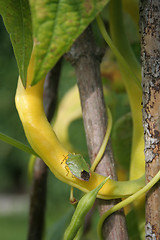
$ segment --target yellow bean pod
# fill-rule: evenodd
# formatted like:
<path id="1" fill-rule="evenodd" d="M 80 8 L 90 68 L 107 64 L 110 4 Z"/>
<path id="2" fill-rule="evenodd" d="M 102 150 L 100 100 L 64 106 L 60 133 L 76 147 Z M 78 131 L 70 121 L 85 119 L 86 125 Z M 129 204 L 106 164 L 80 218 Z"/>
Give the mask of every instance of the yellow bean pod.
<path id="1" fill-rule="evenodd" d="M 27 79 L 27 83 L 25 88 L 19 76 L 17 89 L 15 99 L 17 109 L 27 138 L 31 146 L 38 155 L 43 159 L 46 164 L 57 178 L 64 182 L 85 192 L 91 191 L 91 190 L 96 188 L 103 180 L 104 182 L 105 177 L 96 173 L 91 170 L 91 175 L 89 181 L 84 181 L 74 177 L 66 165 L 64 159 L 68 154 L 69 152 L 62 146 L 47 119 L 44 112 L 43 103 L 43 91 L 44 79 L 39 82 L 35 85 L 31 87 L 31 83 L 33 76 L 34 58 L 33 60 L 33 54 L 28 68 Z M 123 182 L 119 182 L 109 179 L 99 192 L 97 197 L 103 199 L 110 199 L 124 197 L 129 196 L 143 187 L 145 183 L 144 177 L 136 180 Z"/>

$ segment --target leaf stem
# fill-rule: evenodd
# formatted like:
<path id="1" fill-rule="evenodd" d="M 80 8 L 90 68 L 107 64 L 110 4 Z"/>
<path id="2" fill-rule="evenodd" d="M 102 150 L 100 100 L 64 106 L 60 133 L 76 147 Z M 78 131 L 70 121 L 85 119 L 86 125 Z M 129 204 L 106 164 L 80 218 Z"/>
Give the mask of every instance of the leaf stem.
<path id="1" fill-rule="evenodd" d="M 13 146 L 21 150 L 30 154 L 32 154 L 36 156 L 37 156 L 37 155 L 34 150 L 30 147 L 13 138 L 9 136 L 4 134 L 1 132 L 0 133 L 0 140 Z"/>
<path id="2" fill-rule="evenodd" d="M 99 221 L 98 226 L 98 234 L 100 239 L 104 239 L 102 237 L 102 226 L 106 218 L 113 213 L 118 210 L 124 207 L 129 204 L 148 191 L 160 180 L 160 170 L 149 183 L 140 190 L 135 193 L 129 197 L 117 204 L 111 208 L 105 213 L 102 216 Z"/>
<path id="3" fill-rule="evenodd" d="M 140 89 L 141 89 L 141 85 L 140 81 L 126 61 L 122 55 L 114 44 L 106 30 L 105 26 L 100 16 L 97 16 L 97 21 L 99 28 L 100 31 L 104 39 L 111 49 L 117 58 L 119 62 L 120 62 L 124 69 L 134 80 Z"/>
<path id="4" fill-rule="evenodd" d="M 112 127 L 112 115 L 110 110 L 108 106 L 107 109 L 108 123 L 106 133 L 103 141 L 99 151 L 91 167 L 91 169 L 93 172 L 101 159 L 103 155 L 107 145 L 111 131 Z"/>

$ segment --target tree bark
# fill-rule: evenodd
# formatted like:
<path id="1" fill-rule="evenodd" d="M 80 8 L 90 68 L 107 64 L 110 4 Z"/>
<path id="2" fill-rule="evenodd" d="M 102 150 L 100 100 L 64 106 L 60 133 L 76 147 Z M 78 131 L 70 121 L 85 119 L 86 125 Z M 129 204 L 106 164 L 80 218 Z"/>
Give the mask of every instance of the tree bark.
<path id="1" fill-rule="evenodd" d="M 143 102 L 143 121 L 144 131 L 145 147 L 146 177 L 146 184 L 150 181 L 160 169 L 160 0 L 140 0 L 140 21 L 141 39 L 142 71 Z M 146 239 L 160 239 L 160 183 L 157 183 L 146 196 Z"/>
<path id="2" fill-rule="evenodd" d="M 92 163 L 93 162 L 99 150 L 103 140 L 106 130 L 107 123 L 106 110 L 103 93 L 101 80 L 100 69 L 100 63 L 102 56 L 99 50 L 96 46 L 93 39 L 92 33 L 90 28 L 87 28 L 81 36 L 76 40 L 67 56 L 69 60 L 73 65 L 75 67 L 80 95 L 82 108 L 83 118 L 86 135 L 87 142 L 89 154 Z M 103 226 L 103 233 L 104 239 L 111 240 L 118 240 L 123 239 L 127 240 L 128 238 L 125 219 L 123 211 L 118 211 L 109 217 L 105 222 Z M 110 140 L 101 161 L 95 171 L 105 176 L 111 176 L 111 178 L 117 180 L 115 168 L 115 163 L 113 157 Z M 119 201 L 117 200 L 99 200 L 99 210 L 101 215 Z"/>
<path id="3" fill-rule="evenodd" d="M 29 224 L 28 235 L 28 240 L 41 240 L 43 237 L 45 222 L 45 211 L 46 203 L 47 181 L 47 167 L 44 162 L 40 158 L 36 158 L 35 165 L 34 164 L 33 182 L 31 191 L 30 204 Z M 46 78 L 44 86 L 44 109 L 49 122 L 52 118 L 55 110 L 57 98 L 57 92 L 61 66 L 61 61 L 57 63 L 57 64 L 49 73 Z"/>

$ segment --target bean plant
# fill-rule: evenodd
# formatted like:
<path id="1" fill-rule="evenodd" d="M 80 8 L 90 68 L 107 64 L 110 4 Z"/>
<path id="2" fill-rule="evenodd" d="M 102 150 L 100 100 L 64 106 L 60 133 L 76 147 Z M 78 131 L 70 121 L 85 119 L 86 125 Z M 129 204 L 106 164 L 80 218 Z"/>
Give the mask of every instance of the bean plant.
<path id="1" fill-rule="evenodd" d="M 30 162 L 32 162 L 30 173 L 34 165 L 34 159 L 39 156 L 45 163 L 53 174 L 61 181 L 71 186 L 70 200 L 75 206 L 75 211 L 70 222 L 62 234 L 64 240 L 75 239 L 85 239 L 85 217 L 91 209 L 95 209 L 96 198 L 105 200 L 118 199 L 124 198 L 99 217 L 97 225 L 98 239 L 107 239 L 104 229 L 108 226 L 103 224 L 108 217 L 119 209 L 124 208 L 126 217 L 134 210 L 136 214 L 138 230 L 136 239 L 144 239 L 144 228 L 145 220 L 144 215 L 145 193 L 160 180 L 160 171 L 151 179 L 149 183 L 145 184 L 144 132 L 142 121 L 142 90 L 141 83 L 140 46 L 138 28 L 138 1 L 134 0 L 128 1 L 124 0 L 122 5 L 121 0 L 87 0 L 66 0 L 62 1 L 54 0 L 24 0 L 20 1 L 14 0 L 0 0 L 0 13 L 10 37 L 17 63 L 19 74 L 17 89 L 15 95 L 15 102 L 18 114 L 24 129 L 25 135 L 29 143 L 30 147 L 0 132 L 1 140 L 32 155 Z M 77 86 L 70 88 L 64 97 L 60 101 L 56 116 L 50 124 L 44 111 L 43 100 L 43 92 L 46 76 L 59 61 L 68 53 L 75 42 L 88 26 L 92 29 L 97 46 L 103 50 L 103 57 L 101 65 L 101 72 L 108 122 L 102 143 L 92 165 L 86 162 L 83 152 L 77 152 L 69 138 L 69 126 L 74 120 L 82 117 L 80 102 Z M 110 137 L 112 142 L 113 152 L 116 162 L 119 179 L 115 181 L 111 175 L 105 176 L 95 171 L 104 154 Z M 84 195 L 77 204 L 73 194 L 73 188 L 79 189 Z M 116 109 L 124 106 L 122 97 L 118 100 L 119 93 L 123 93 L 128 106 L 128 111 Z M 135 239 L 129 231 L 129 239 Z M 126 163 L 123 159 L 128 158 Z M 133 202 L 132 206 L 126 207 Z M 78 134 L 73 135 L 78 138 Z"/>

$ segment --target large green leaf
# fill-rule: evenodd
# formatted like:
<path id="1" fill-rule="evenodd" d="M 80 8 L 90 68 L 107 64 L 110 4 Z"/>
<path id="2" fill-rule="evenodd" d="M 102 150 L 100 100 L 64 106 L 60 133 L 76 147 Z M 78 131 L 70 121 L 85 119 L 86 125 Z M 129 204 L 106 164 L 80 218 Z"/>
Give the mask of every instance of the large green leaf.
<path id="1" fill-rule="evenodd" d="M 122 117 L 117 120 L 113 128 L 112 135 L 112 144 L 113 148 L 114 156 L 119 165 L 123 167 L 127 170 L 129 170 L 130 162 L 131 151 L 132 137 L 132 117 L 130 113 L 127 113 Z"/>
<path id="2" fill-rule="evenodd" d="M 96 16 L 105 6 L 109 0 L 42 0 L 30 0 L 31 11 L 33 27 L 34 46 L 35 54 L 35 67 L 34 78 L 32 82 L 32 85 L 36 84 L 40 79 L 44 77 L 47 73 L 54 65 L 57 61 L 64 53 L 68 51 L 74 41 L 83 31 Z"/>
<path id="3" fill-rule="evenodd" d="M 0 14 L 2 15 L 6 29 L 10 35 L 11 40 L 16 58 L 19 70 L 19 73 L 21 77 L 24 86 L 26 82 L 27 70 L 31 54 L 32 48 L 32 31 L 31 18 L 30 9 L 29 5 L 28 0 L 0 0 Z"/>

